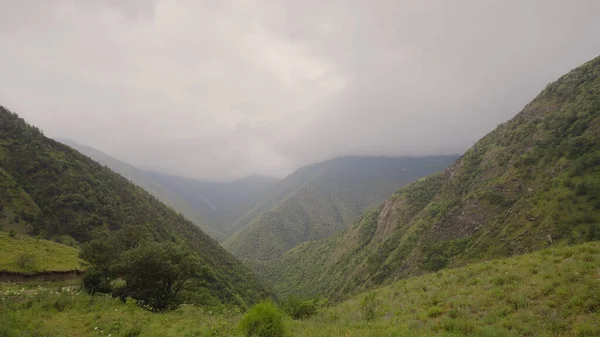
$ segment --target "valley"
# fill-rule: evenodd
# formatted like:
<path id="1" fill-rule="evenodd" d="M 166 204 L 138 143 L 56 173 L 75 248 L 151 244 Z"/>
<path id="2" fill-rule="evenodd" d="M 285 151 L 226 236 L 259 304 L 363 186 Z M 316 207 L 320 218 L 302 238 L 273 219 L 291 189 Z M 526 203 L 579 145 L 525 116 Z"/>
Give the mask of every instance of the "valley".
<path id="1" fill-rule="evenodd" d="M 196 177 L 141 169 L 84 144 L 69 140 L 57 141 L 8 108 L 0 105 L 0 336 L 192 336 L 289 337 L 293 336 L 572 337 L 600 337 L 600 57 L 595 57 L 550 83 L 516 115 L 473 143 L 460 157 L 447 151 L 421 151 L 427 155 L 389 156 L 362 150 L 358 141 L 356 151 L 336 151 L 345 154 L 314 162 L 310 150 L 288 145 L 299 134 L 251 129 L 259 119 L 219 119 L 213 128 L 199 128 L 207 135 L 170 136 L 184 154 L 186 141 L 195 138 L 197 146 L 209 146 L 203 155 L 225 158 L 226 167 L 200 156 L 186 157 L 188 164 L 204 158 Z M 264 142 L 247 142 L 235 151 L 229 148 L 237 131 L 247 137 L 255 132 L 278 136 L 270 154 Z M 280 179 L 258 174 L 227 180 L 201 178 L 235 176 L 240 172 L 254 172 L 252 167 L 234 167 L 238 160 L 252 162 L 257 172 L 282 172 L 284 167 L 296 167 Z M 168 137 L 168 123 L 184 128 L 185 121 L 163 120 L 165 134 L 152 133 L 152 138 Z M 312 151 L 338 146 L 333 128 L 329 138 Z M 213 140 L 219 134 L 232 136 L 231 142 Z M 305 122 L 317 131 L 319 123 Z M 388 142 L 379 147 L 402 146 Z M 345 114 L 340 123 L 353 120 Z M 459 123 L 449 119 L 448 128 Z"/>

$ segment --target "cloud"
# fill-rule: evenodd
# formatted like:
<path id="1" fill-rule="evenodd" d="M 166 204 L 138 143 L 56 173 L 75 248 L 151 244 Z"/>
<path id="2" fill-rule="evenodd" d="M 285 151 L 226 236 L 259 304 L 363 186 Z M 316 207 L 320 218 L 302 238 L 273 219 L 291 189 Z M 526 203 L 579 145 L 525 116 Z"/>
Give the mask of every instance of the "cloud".
<path id="1" fill-rule="evenodd" d="M 205 179 L 231 179 L 251 174 L 284 175 L 299 166 L 338 155 L 411 155 L 461 152 L 500 123 L 512 117 L 548 83 L 565 72 L 600 53 L 600 22 L 594 17 L 600 10 L 600 3 L 592 0 L 556 1 L 539 0 L 521 1 L 480 0 L 442 1 L 333 1 L 251 0 L 210 1 L 172 0 L 84 1 L 0 0 L 0 33 L 3 51 L 0 55 L 0 101 L 51 136 L 69 138 L 97 148 L 135 165 Z"/>

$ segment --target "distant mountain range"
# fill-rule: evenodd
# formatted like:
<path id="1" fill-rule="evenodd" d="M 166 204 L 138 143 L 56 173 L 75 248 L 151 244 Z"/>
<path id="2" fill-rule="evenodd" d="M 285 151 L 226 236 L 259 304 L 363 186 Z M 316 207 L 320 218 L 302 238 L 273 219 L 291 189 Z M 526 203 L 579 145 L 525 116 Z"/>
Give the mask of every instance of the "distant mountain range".
<path id="1" fill-rule="evenodd" d="M 238 257 L 249 259 L 269 259 L 277 257 L 301 242 L 323 238 L 343 229 L 362 212 L 378 205 L 399 188 L 419 178 L 443 170 L 458 156 L 406 157 L 342 157 L 302 167 L 280 181 L 273 178 L 254 176 L 230 182 L 210 182 L 155 172 L 143 171 L 93 148 L 70 141 L 62 141 L 127 178 L 179 212 L 215 239 L 223 241 L 226 248 Z"/>
<path id="2" fill-rule="evenodd" d="M 347 227 L 356 217 L 366 210 L 377 206 L 399 188 L 419 178 L 445 169 L 458 156 L 435 156 L 431 157 L 341 157 L 303 167 L 297 170 L 278 183 L 252 205 L 250 209 L 233 225 L 233 231 L 238 231 L 223 243 L 229 251 L 240 258 L 264 260 L 276 258 L 291 248 L 303 242 L 324 238 Z"/>

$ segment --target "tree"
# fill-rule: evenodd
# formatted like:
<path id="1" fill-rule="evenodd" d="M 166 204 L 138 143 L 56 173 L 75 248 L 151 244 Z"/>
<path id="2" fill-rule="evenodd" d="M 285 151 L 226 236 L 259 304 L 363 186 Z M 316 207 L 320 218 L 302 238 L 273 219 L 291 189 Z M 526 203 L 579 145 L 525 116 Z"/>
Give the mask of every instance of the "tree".
<path id="1" fill-rule="evenodd" d="M 183 247 L 170 242 L 162 243 L 151 242 L 141 244 L 123 254 L 118 267 L 118 274 L 125 280 L 125 285 L 121 292 L 122 297 L 131 297 L 140 301 L 145 305 L 151 307 L 153 311 L 160 311 L 176 307 L 181 301 L 178 295 L 192 278 L 202 277 L 203 264 L 199 258 Z"/>
<path id="2" fill-rule="evenodd" d="M 105 280 L 108 280 L 112 270 L 116 263 L 119 255 L 119 248 L 115 241 L 109 238 L 102 239 L 96 240 L 83 244 L 80 253 L 80 258 L 86 261 L 91 267 L 89 270 L 95 273 L 97 272 L 101 273 Z"/>

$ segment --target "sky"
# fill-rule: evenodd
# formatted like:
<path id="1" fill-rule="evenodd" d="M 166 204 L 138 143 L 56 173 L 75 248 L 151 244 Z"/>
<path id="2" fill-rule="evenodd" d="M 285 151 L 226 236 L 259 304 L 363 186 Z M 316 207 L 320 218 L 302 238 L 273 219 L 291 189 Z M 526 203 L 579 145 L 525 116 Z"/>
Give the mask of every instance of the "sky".
<path id="1" fill-rule="evenodd" d="M 231 180 L 254 174 L 282 177 L 300 166 L 342 155 L 400 156 L 462 153 L 499 124 L 513 117 L 552 80 L 600 54 L 600 1 L 594 0 L 344 0 L 0 0 L 0 103 L 43 130 L 49 137 L 66 138 L 95 148 L 138 167 L 207 180 Z"/>

